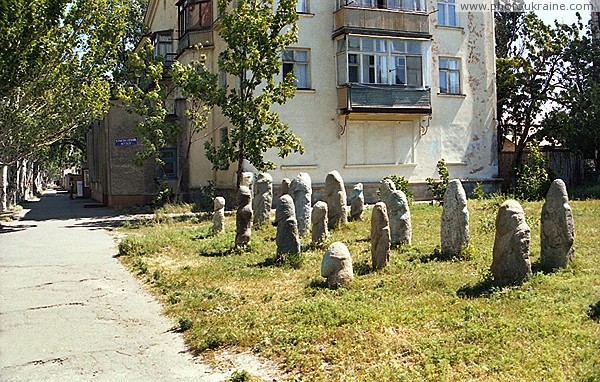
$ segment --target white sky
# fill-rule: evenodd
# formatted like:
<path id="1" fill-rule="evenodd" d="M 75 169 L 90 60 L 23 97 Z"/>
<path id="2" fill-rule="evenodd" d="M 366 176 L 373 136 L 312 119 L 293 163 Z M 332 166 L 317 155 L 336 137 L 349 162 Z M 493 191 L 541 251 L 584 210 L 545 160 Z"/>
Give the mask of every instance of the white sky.
<path id="1" fill-rule="evenodd" d="M 557 20 L 562 23 L 571 24 L 577 21 L 576 11 L 537 11 L 536 14 L 546 23 L 554 24 L 554 20 Z M 580 12 L 582 19 L 583 24 L 586 25 L 589 20 L 591 16 L 589 10 Z"/>

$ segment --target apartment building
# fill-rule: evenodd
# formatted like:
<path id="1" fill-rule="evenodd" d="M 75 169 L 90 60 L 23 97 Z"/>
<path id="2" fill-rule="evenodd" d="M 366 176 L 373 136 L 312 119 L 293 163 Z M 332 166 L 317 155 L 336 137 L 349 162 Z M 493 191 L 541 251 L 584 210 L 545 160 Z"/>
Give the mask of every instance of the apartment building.
<path id="1" fill-rule="evenodd" d="M 308 172 L 316 186 L 323 183 L 328 172 L 338 170 L 348 186 L 362 181 L 371 190 L 385 176 L 395 173 L 408 179 L 418 198 L 425 196 L 425 178 L 437 176 L 436 163 L 443 158 L 449 166 L 450 177 L 486 184 L 489 188 L 497 185 L 497 173 L 494 23 L 492 12 L 462 12 L 456 0 L 299 0 L 297 4 L 299 40 L 282 54 L 282 76 L 293 70 L 298 79 L 295 97 L 283 105 L 274 107 L 282 119 L 301 140 L 306 152 L 302 155 L 293 154 L 281 160 L 274 151 L 266 154 L 278 166 L 272 173 L 276 185 L 284 178 L 293 178 L 300 172 Z M 201 42 L 210 69 L 218 73 L 217 56 L 224 48 L 218 34 L 219 26 L 216 1 L 206 0 L 150 0 L 145 22 L 152 32 L 150 39 L 157 54 L 163 55 L 168 63 L 175 59 L 184 64 L 199 57 L 200 52 L 192 48 Z M 235 165 L 226 170 L 213 171 L 204 154 L 203 142 L 196 142 L 192 148 L 186 177 L 191 195 L 211 180 L 219 190 L 233 189 L 235 185 Z M 228 131 L 228 123 L 216 109 L 210 117 L 208 130 L 215 143 Z M 185 123 L 185 101 L 173 93 L 173 111 Z M 236 79 L 223 76 L 220 80 L 234 86 Z"/>

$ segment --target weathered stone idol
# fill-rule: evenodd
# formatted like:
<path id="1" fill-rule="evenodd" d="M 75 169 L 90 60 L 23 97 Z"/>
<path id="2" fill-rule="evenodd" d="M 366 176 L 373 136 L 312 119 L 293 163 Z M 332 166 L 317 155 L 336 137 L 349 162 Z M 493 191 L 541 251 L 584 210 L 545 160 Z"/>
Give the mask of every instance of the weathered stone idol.
<path id="1" fill-rule="evenodd" d="M 312 181 L 309 174 L 303 172 L 298 174 L 290 184 L 289 193 L 294 201 L 299 234 L 302 236 L 310 230 L 311 218 Z"/>
<path id="2" fill-rule="evenodd" d="M 328 236 L 327 217 L 327 210 L 328 208 L 326 202 L 318 201 L 313 207 L 311 216 L 312 228 L 312 245 L 318 245 L 322 243 L 326 240 Z"/>
<path id="3" fill-rule="evenodd" d="M 396 190 L 393 181 L 386 179 L 382 180 L 379 188 L 380 192 L 380 199 L 386 204 L 388 216 L 390 224 L 391 244 L 393 246 L 404 245 L 404 244 L 411 245 L 412 237 L 412 230 L 410 212 L 406 195 L 400 190 Z"/>
<path id="4" fill-rule="evenodd" d="M 457 179 L 449 182 L 444 197 L 441 221 L 441 255 L 450 257 L 458 255 L 461 251 L 469 246 L 470 235 L 469 232 L 469 213 L 467 207 L 467 197 L 461 182 Z"/>
<path id="5" fill-rule="evenodd" d="M 250 172 L 242 172 L 242 178 L 240 186 L 245 186 L 252 190 L 255 176 L 254 173 Z"/>
<path id="6" fill-rule="evenodd" d="M 260 173 L 254 183 L 254 190 L 253 207 L 254 219 L 253 221 L 255 225 L 259 225 L 269 221 L 273 197 L 273 190 L 272 186 L 273 180 L 271 175 L 267 173 Z"/>
<path id="7" fill-rule="evenodd" d="M 531 265 L 529 257 L 530 229 L 526 222 L 524 211 L 518 202 L 514 200 L 508 200 L 500 206 L 496 219 L 496 232 L 493 250 L 493 259 L 491 270 L 495 284 L 501 286 L 520 282 L 526 279 L 532 274 Z"/>
<path id="8" fill-rule="evenodd" d="M 541 219 L 541 231 L 540 235 L 541 245 L 541 263 L 543 268 L 549 270 L 566 267 L 574 258 L 574 250 L 573 246 L 574 238 L 574 221 L 572 212 L 569 202 L 568 195 L 565 183 L 561 180 L 557 179 L 551 185 L 546 197 L 546 200 L 542 208 Z"/>
<path id="9" fill-rule="evenodd" d="M 276 241 L 277 249 L 277 259 L 280 260 L 285 254 L 296 254 L 300 253 L 300 243 L 295 213 L 294 203 L 290 195 L 284 195 L 280 197 L 276 210 L 275 224 L 277 225 Z"/>
<path id="10" fill-rule="evenodd" d="M 235 242 L 236 246 L 244 246 L 250 243 L 251 238 L 252 210 L 252 198 L 250 189 L 245 186 L 240 186 L 237 195 L 238 208 L 236 215 L 236 237 Z"/>
<path id="11" fill-rule="evenodd" d="M 336 171 L 331 171 L 326 177 L 325 192 L 328 209 L 328 225 L 329 229 L 333 229 L 340 225 L 343 225 L 347 223 L 347 213 L 346 209 L 347 199 L 343 180 L 340 174 Z"/>
<path id="12" fill-rule="evenodd" d="M 291 181 L 289 178 L 283 178 L 282 181 L 281 185 L 280 196 L 282 196 L 288 194 L 289 194 L 289 192 Z"/>
<path id="13" fill-rule="evenodd" d="M 338 287 L 347 287 L 353 279 L 353 274 L 352 259 L 348 249 L 342 242 L 336 242 L 330 245 L 323 257 L 321 267 L 321 273 L 322 277 L 326 278 L 329 289 L 334 289 Z"/>
<path id="14" fill-rule="evenodd" d="M 380 269 L 386 266 L 389 260 L 390 244 L 390 231 L 389 222 L 386 205 L 382 201 L 375 204 L 372 212 L 371 221 L 371 243 L 372 265 L 373 269 Z"/>
<path id="15" fill-rule="evenodd" d="M 214 199 L 213 220 L 213 233 L 216 234 L 220 233 L 224 231 L 224 218 L 225 198 L 219 196 Z"/>
<path id="16" fill-rule="evenodd" d="M 359 183 L 354 186 L 352 193 L 351 208 L 350 216 L 352 221 L 358 221 L 362 220 L 362 216 L 364 209 L 364 205 L 363 184 Z"/>

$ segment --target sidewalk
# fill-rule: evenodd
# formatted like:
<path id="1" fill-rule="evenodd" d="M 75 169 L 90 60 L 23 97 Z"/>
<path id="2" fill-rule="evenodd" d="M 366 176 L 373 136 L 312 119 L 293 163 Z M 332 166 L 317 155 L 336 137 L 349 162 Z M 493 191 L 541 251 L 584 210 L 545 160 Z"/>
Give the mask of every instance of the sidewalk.
<path id="1" fill-rule="evenodd" d="M 229 373 L 216 372 L 187 353 L 180 335 L 170 330 L 173 324 L 160 314 L 161 307 L 115 259 L 116 245 L 104 227 L 118 223 L 120 218 L 111 210 L 102 208 L 82 208 L 89 200 L 69 200 L 68 194 L 46 194 L 40 201 L 24 207 L 32 209 L 19 221 L 3 224 L 0 228 L 0 381 L 223 381 Z"/>

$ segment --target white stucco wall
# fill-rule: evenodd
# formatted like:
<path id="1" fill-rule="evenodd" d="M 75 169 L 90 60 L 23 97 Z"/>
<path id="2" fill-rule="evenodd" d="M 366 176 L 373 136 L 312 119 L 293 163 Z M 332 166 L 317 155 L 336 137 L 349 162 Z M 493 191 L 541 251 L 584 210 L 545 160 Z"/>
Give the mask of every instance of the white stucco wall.
<path id="1" fill-rule="evenodd" d="M 493 17 L 491 13 L 458 13 L 459 28 L 437 27 L 437 13 L 431 13 L 429 19 L 432 41 L 424 44 L 424 84 L 431 86 L 432 115 L 429 122 L 427 117 L 410 115 L 350 114 L 348 119 L 338 113 L 335 45 L 332 38 L 335 1 L 314 1 L 310 3 L 312 15 L 299 15 L 299 41 L 293 47 L 310 49 L 310 79 L 312 90 L 298 90 L 295 97 L 286 104 L 272 108 L 300 139 L 305 149 L 305 155 L 293 154 L 282 160 L 274 149 L 267 153 L 267 158 L 277 163 L 277 169 L 271 172 L 276 185 L 285 177 L 292 178 L 300 171 L 308 172 L 315 183 L 323 183 L 328 172 L 335 169 L 339 171 L 347 183 L 376 182 L 393 172 L 414 182 L 422 182 L 428 177 L 437 177 L 436 162 L 443 157 L 448 162 L 451 178 L 487 180 L 497 176 L 495 105 Z M 190 188 L 199 187 L 212 179 L 219 188 L 234 185 L 236 163 L 227 171 L 213 173 L 204 155 L 203 141 L 194 144 L 190 166 Z M 439 57 L 458 58 L 461 63 L 461 95 L 439 95 Z M 152 30 L 177 28 L 177 6 L 158 0 L 150 2 L 154 10 L 148 17 L 152 20 Z M 209 119 L 208 136 L 218 141 L 221 129 L 229 124 L 217 111 Z M 209 52 L 207 64 L 217 71 L 217 54 L 223 44 L 214 31 L 215 49 Z M 178 58 L 184 65 L 197 54 L 187 50 Z M 426 134 L 422 136 L 420 125 L 428 126 Z M 436 2 L 430 1 L 429 10 L 435 9 Z M 233 84 L 236 79 L 229 77 L 228 84 Z"/>

